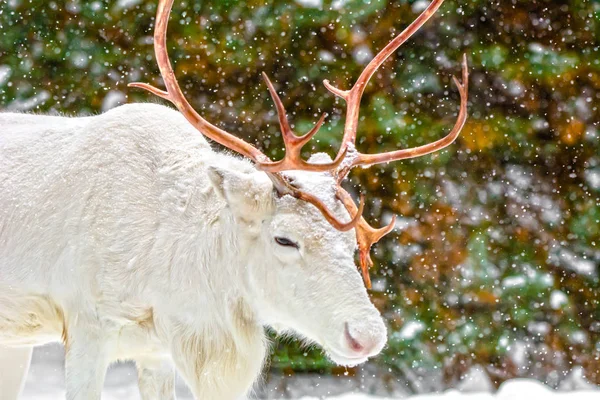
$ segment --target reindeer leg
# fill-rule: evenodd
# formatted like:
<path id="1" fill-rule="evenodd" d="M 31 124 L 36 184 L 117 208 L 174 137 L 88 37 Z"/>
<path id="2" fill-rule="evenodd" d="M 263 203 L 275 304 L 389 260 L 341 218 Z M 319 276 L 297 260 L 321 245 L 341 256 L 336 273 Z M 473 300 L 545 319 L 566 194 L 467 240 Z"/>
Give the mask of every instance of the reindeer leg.
<path id="1" fill-rule="evenodd" d="M 175 372 L 172 363 L 168 360 L 157 358 L 151 358 L 145 357 L 136 359 L 136 363 L 138 371 L 138 384 L 142 400 L 175 400 Z"/>
<path id="2" fill-rule="evenodd" d="M 23 388 L 29 367 L 32 353 L 33 347 L 0 347 L 0 398 L 7 400 L 17 400 Z"/>
<path id="3" fill-rule="evenodd" d="M 74 326 L 69 326 L 68 330 L 69 334 L 65 342 L 66 354 L 65 368 L 66 372 L 66 400 L 100 400 L 107 368 L 110 362 L 110 353 L 109 349 L 110 340 L 102 330 L 98 321 L 84 318 L 80 316 Z"/>

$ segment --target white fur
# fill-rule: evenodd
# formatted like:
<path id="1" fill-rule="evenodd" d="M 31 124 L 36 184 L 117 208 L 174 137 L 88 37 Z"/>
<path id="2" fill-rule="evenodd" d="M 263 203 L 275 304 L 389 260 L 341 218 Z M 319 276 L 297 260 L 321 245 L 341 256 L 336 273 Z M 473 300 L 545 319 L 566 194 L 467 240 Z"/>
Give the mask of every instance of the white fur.
<path id="1" fill-rule="evenodd" d="M 177 112 L 155 104 L 125 105 L 98 116 L 73 118 L 0 113 L 0 345 L 26 348 L 54 341 L 65 343 L 67 399 L 99 399 L 106 368 L 113 360 L 132 359 L 138 363 L 140 389 L 144 399 L 173 399 L 174 368 L 182 375 L 197 399 L 235 399 L 246 394 L 261 372 L 267 349 L 264 326 L 293 332 L 322 346 L 331 359 L 343 365 L 357 364 L 378 353 L 385 343 L 386 329 L 376 308 L 371 304 L 354 262 L 355 240 L 354 231 L 342 233 L 330 226 L 314 206 L 288 196 L 281 198 L 275 195 L 269 178 L 246 161 L 211 149 L 205 139 Z M 349 218 L 341 203 L 334 199 L 332 178 L 322 174 L 296 172 L 291 174 L 299 185 L 318 196 L 341 217 Z M 275 235 L 298 242 L 300 250 L 276 244 Z M 359 352 L 348 347 L 348 335 L 369 347 Z"/>

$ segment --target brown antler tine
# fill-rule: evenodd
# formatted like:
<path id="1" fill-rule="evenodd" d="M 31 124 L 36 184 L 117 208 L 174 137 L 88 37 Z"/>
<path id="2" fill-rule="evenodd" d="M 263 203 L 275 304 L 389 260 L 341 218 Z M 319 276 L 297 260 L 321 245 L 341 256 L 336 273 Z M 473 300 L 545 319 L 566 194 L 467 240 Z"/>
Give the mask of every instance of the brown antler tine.
<path id="1" fill-rule="evenodd" d="M 286 111 L 282 101 L 276 90 L 273 85 L 268 76 L 265 72 L 262 72 L 262 76 L 266 83 L 270 94 L 272 98 L 276 108 L 279 120 L 281 130 L 284 137 L 285 143 L 287 146 L 288 141 L 294 141 L 296 138 L 289 124 Z"/>
<path id="2" fill-rule="evenodd" d="M 381 154 L 367 155 L 362 154 L 354 148 L 358 126 L 360 102 L 368 82 L 375 72 L 387 58 L 422 26 L 426 23 L 439 8 L 444 0 L 432 0 L 428 7 L 401 33 L 397 36 L 377 54 L 365 68 L 353 86 L 350 90 L 342 90 L 333 86 L 328 81 L 324 81 L 325 87 L 332 93 L 346 101 L 347 105 L 344 133 L 338 156 L 350 148 L 352 152 L 352 158 L 341 165 L 335 173 L 339 184 L 344 179 L 352 167 L 360 165 L 365 166 L 428 154 L 441 149 L 452 143 L 458 136 L 466 121 L 467 115 L 468 89 L 468 67 L 466 55 L 463 56 L 462 67 L 462 83 L 454 78 L 461 97 L 461 104 L 457 121 L 451 132 L 445 137 L 435 142 L 420 147 Z M 394 217 L 388 226 L 378 229 L 373 229 L 362 217 L 356 228 L 356 232 L 360 255 L 361 267 L 366 286 L 370 289 L 371 283 L 368 270 L 373 264 L 369 254 L 370 248 L 384 236 L 390 232 L 395 225 L 396 217 Z M 349 194 L 339 187 L 338 196 L 351 214 L 357 208 Z"/>
<path id="3" fill-rule="evenodd" d="M 398 35 L 381 50 L 367 65 L 351 89 L 346 91 L 337 88 L 330 84 L 328 80 L 323 82 L 329 91 L 346 100 L 347 104 L 346 120 L 342 142 L 339 152 L 340 155 L 348 145 L 355 143 L 359 117 L 360 102 L 365 89 L 370 79 L 379 67 L 404 43 L 432 17 L 445 0 L 432 0 L 428 7 L 402 32 Z"/>
<path id="4" fill-rule="evenodd" d="M 360 165 L 365 166 L 424 155 L 441 149 L 449 145 L 457 138 L 467 119 L 468 87 L 468 66 L 466 54 L 462 58 L 462 83 L 454 77 L 461 99 L 459 114 L 452 130 L 447 136 L 435 142 L 419 147 L 380 154 L 366 155 L 355 150 L 355 143 L 358 126 L 360 102 L 368 82 L 375 72 L 387 58 L 422 26 L 426 23 L 439 8 L 444 0 L 432 0 L 428 7 L 401 33 L 397 36 L 377 54 L 365 68 L 350 90 L 342 90 L 333 86 L 328 81 L 324 81 L 325 87 L 332 93 L 346 101 L 347 105 L 343 139 L 337 158 L 342 153 L 350 148 L 353 156 L 335 172 L 338 184 L 345 178 L 351 168 Z M 373 263 L 369 254 L 371 247 L 392 230 L 395 225 L 396 217 L 394 217 L 388 226 L 378 229 L 373 229 L 362 217 L 356 228 L 357 241 L 359 248 L 361 267 L 366 286 L 370 289 L 371 283 L 368 272 Z M 351 196 L 339 186 L 338 197 L 344 204 L 351 214 L 356 208 Z"/>
<path id="5" fill-rule="evenodd" d="M 458 78 L 453 75 L 452 78 L 454 83 L 457 87 L 460 93 L 464 93 L 466 97 L 468 94 L 469 79 L 469 75 L 467 55 L 463 53 L 462 68 L 462 82 L 458 80 Z"/>
<path id="6" fill-rule="evenodd" d="M 454 78 L 461 97 L 460 111 L 455 125 L 449 134 L 435 142 L 415 148 L 399 150 L 380 154 L 362 154 L 354 149 L 358 126 L 360 102 L 365 89 L 368 82 L 375 72 L 391 54 L 418 30 L 422 26 L 426 23 L 439 8 L 444 0 L 433 0 L 417 19 L 411 23 L 408 27 L 379 52 L 365 68 L 352 88 L 346 91 L 334 87 L 328 81 L 324 81 L 326 88 L 336 95 L 346 100 L 347 104 L 346 120 L 342 142 L 337 158 L 351 147 L 353 154 L 352 160 L 343 164 L 335 173 L 339 182 L 344 179 L 352 168 L 359 165 L 366 166 L 422 156 L 440 150 L 454 142 L 460 133 L 467 119 L 468 93 L 468 67 L 466 54 L 463 55 L 462 68 L 462 83 Z"/>
<path id="7" fill-rule="evenodd" d="M 174 0 L 161 0 L 158 4 L 155 26 L 154 37 L 155 54 L 160 72 L 162 76 L 167 90 L 163 91 L 145 83 L 132 83 L 130 86 L 141 88 L 147 90 L 156 95 L 172 102 L 192 125 L 203 134 L 222 145 L 243 155 L 259 164 L 265 162 L 269 162 L 268 158 L 257 148 L 210 123 L 202 117 L 194 110 L 186 99 L 178 84 L 168 56 L 166 41 L 169 16 L 171 11 Z"/>
<path id="8" fill-rule="evenodd" d="M 314 205 L 323 215 L 330 224 L 340 231 L 347 231 L 355 227 L 360 221 L 364 207 L 364 198 L 362 195 L 360 205 L 357 209 L 353 202 L 354 208 L 351 210 L 347 209 L 352 218 L 349 222 L 345 223 L 340 221 L 327 207 L 322 201 L 315 196 L 301 190 L 291 185 L 282 174 L 276 173 L 267 173 L 271 179 L 276 190 L 282 195 L 289 195 Z"/>
<path id="9" fill-rule="evenodd" d="M 364 218 L 361 218 L 359 222 L 356 226 L 356 234 L 359 251 L 359 256 L 363 278 L 367 288 L 371 289 L 371 283 L 369 275 L 369 269 L 374 265 L 369 254 L 372 246 L 376 243 L 384 236 L 391 232 L 394 229 L 396 221 L 396 216 L 394 215 L 391 221 L 387 226 L 377 229 L 374 228 L 369 225 Z M 357 207 L 349 194 L 339 185 L 337 192 L 337 197 L 344 205 L 350 214 L 354 213 Z"/>
<path id="10" fill-rule="evenodd" d="M 312 204 L 319 209 L 328 222 L 338 230 L 344 232 L 353 229 L 359 222 L 362 217 L 362 213 L 364 209 L 364 196 L 361 196 L 361 200 L 360 205 L 357 211 L 349 222 L 345 223 L 338 220 L 331 212 L 320 199 L 308 193 L 304 192 L 300 192 L 296 197 L 300 199 L 308 202 Z"/>
<path id="11" fill-rule="evenodd" d="M 301 156 L 301 150 L 319 130 L 325 121 L 326 114 L 323 114 L 319 120 L 309 132 L 301 136 L 297 136 L 290 127 L 285 108 L 281 100 L 267 74 L 263 72 L 262 75 L 267 85 L 268 89 L 275 104 L 286 150 L 286 154 L 282 160 L 275 162 L 258 164 L 258 168 L 264 171 L 273 173 L 288 170 L 303 170 L 317 172 L 326 172 L 335 170 L 343 161 L 343 157 L 338 157 L 330 163 L 317 164 L 304 161 Z"/>
<path id="12" fill-rule="evenodd" d="M 169 93 L 163 90 L 157 88 L 151 85 L 144 83 L 136 82 L 132 82 L 134 83 L 130 83 L 126 86 L 131 87 L 140 88 L 148 91 L 157 96 L 162 98 L 166 100 L 170 100 L 169 97 Z"/>
<path id="13" fill-rule="evenodd" d="M 327 113 L 323 113 L 312 129 L 301 137 L 297 137 L 298 141 L 302 144 L 302 146 L 309 142 L 315 134 L 319 131 L 323 124 L 327 116 Z"/>
<path id="14" fill-rule="evenodd" d="M 278 115 L 281 130 L 284 137 L 284 141 L 287 150 L 289 143 L 301 149 L 319 130 L 323 124 L 327 114 L 323 113 L 319 120 L 309 132 L 301 136 L 297 136 L 290 127 L 285 108 L 281 99 L 265 71 L 261 73 L 266 83 L 271 96 L 275 104 Z"/>
<path id="15" fill-rule="evenodd" d="M 373 245 L 377 243 L 381 238 L 389 233 L 394 229 L 396 221 L 396 216 L 394 215 L 391 221 L 387 226 L 377 229 L 373 228 L 363 219 L 356 228 L 362 273 L 367 287 L 371 289 L 371 282 L 369 276 L 369 269 L 373 266 L 373 262 L 370 256 L 370 251 Z"/>
<path id="16" fill-rule="evenodd" d="M 286 147 L 286 155 L 282 161 L 273 162 L 254 146 L 208 122 L 194 110 L 186 99 L 177 81 L 168 55 L 166 40 L 169 16 L 173 5 L 174 0 L 161 0 L 158 5 L 155 25 L 154 42 L 156 59 L 166 88 L 164 91 L 145 83 L 132 83 L 128 86 L 145 89 L 156 95 L 173 103 L 192 125 L 204 135 L 226 147 L 254 161 L 258 169 L 268 172 L 278 172 L 295 169 L 319 172 L 331 171 L 337 168 L 344 159 L 336 159 L 333 163 L 321 164 L 311 164 L 304 161 L 300 158 L 301 149 L 318 130 L 324 121 L 319 121 L 316 128 L 312 130 L 306 135 L 299 137 L 295 135 L 290 127 L 282 102 L 267 76 L 263 74 L 277 108 L 281 128 Z"/>
<path id="17" fill-rule="evenodd" d="M 361 268 L 361 270 L 364 282 L 367 289 L 371 289 L 372 285 L 370 277 L 369 270 L 374 264 L 369 254 L 370 248 L 364 250 L 361 248 L 359 248 L 359 257 Z"/>
<path id="18" fill-rule="evenodd" d="M 290 185 L 280 172 L 293 169 L 317 172 L 332 172 L 339 183 L 352 167 L 360 164 L 368 165 L 426 154 L 444 147 L 453 142 L 464 125 L 467 115 L 468 83 L 468 70 L 466 54 L 463 59 L 463 78 L 461 82 L 454 78 L 461 96 L 461 106 L 458 119 L 452 132 L 444 138 L 430 144 L 416 148 L 376 155 L 362 155 L 354 149 L 358 124 L 360 101 L 368 82 L 374 73 L 389 56 L 421 27 L 438 9 L 445 0 L 433 0 L 420 16 L 378 53 L 363 71 L 354 85 L 350 90 L 342 90 L 335 87 L 325 80 L 324 85 L 329 91 L 345 100 L 347 104 L 346 120 L 342 142 L 336 157 L 331 163 L 321 164 L 308 163 L 301 158 L 302 147 L 316 134 L 326 119 L 324 114 L 310 131 L 302 136 L 296 136 L 291 128 L 282 102 L 268 76 L 263 75 L 276 107 L 286 149 L 286 155 L 281 161 L 273 162 L 257 148 L 210 123 L 194 110 L 186 99 L 176 79 L 167 51 L 166 39 L 169 17 L 174 0 L 159 0 L 156 17 L 154 37 L 155 55 L 166 89 L 162 90 L 145 83 L 130 83 L 130 87 L 142 88 L 173 103 L 191 124 L 204 135 L 226 147 L 254 161 L 258 169 L 267 173 L 272 180 L 275 188 L 280 194 L 288 194 L 313 204 L 336 229 L 346 231 L 355 228 L 360 250 L 361 266 L 366 284 L 370 287 L 368 269 L 372 264 L 369 254 L 370 247 L 393 229 L 395 217 L 387 227 L 376 229 L 369 226 L 361 215 L 364 208 L 364 197 L 362 196 L 358 209 L 352 200 L 351 196 L 340 187 L 338 196 L 343 202 L 352 217 L 351 221 L 344 223 L 337 219 L 321 200 Z"/>
<path id="19" fill-rule="evenodd" d="M 396 222 L 397 216 L 393 215 L 392 219 L 388 225 L 381 228 L 371 228 L 370 235 L 371 240 L 373 244 L 377 243 L 380 239 L 388 234 L 394 229 Z"/>
<path id="20" fill-rule="evenodd" d="M 378 154 L 365 154 L 359 153 L 352 162 L 351 167 L 359 165 L 366 166 L 422 156 L 438 151 L 452 144 L 458 137 L 467 120 L 468 112 L 468 67 L 465 56 L 463 63 L 463 83 L 459 82 L 457 78 L 453 77 L 461 98 L 460 108 L 456 123 L 451 131 L 444 137 L 434 142 L 414 148 L 404 149 Z"/>
<path id="21" fill-rule="evenodd" d="M 350 91 L 344 90 L 339 89 L 333 86 L 328 79 L 324 79 L 323 83 L 327 90 L 328 90 L 335 95 L 345 100 L 348 96 Z"/>

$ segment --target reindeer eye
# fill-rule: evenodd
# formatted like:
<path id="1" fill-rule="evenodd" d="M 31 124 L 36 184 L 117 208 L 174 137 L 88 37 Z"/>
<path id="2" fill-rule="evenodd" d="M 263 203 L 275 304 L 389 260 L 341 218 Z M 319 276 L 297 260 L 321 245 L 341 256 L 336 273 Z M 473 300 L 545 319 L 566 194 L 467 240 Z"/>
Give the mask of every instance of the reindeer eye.
<path id="1" fill-rule="evenodd" d="M 298 249 L 299 247 L 300 246 L 296 243 L 286 238 L 280 237 L 275 237 L 275 242 L 281 246 L 288 247 L 292 247 Z"/>

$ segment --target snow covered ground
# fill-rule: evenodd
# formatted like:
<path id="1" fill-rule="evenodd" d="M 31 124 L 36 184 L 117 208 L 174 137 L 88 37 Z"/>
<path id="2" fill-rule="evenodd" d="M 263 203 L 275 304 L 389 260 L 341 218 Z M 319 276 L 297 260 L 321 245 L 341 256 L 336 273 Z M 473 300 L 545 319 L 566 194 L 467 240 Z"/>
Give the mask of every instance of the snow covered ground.
<path id="1" fill-rule="evenodd" d="M 550 400 L 597 400 L 600 396 L 600 391 L 586 391 L 564 392 L 554 391 L 536 381 L 521 379 L 505 383 L 495 395 L 484 393 L 463 393 L 453 390 L 440 394 L 435 394 L 415 396 L 411 396 L 409 400 L 531 400 L 539 399 Z M 44 386 L 36 388 L 29 384 L 23 400 L 54 400 L 64 398 L 64 390 L 60 387 L 52 387 Z M 138 388 L 133 384 L 129 384 L 107 387 L 103 394 L 103 400 L 139 400 Z M 370 396 L 363 394 L 349 394 L 327 398 L 331 400 L 385 400 L 386 398 Z M 305 397 L 300 400 L 319 400 L 315 397 Z M 192 399 L 187 395 L 180 395 L 179 399 Z"/>
<path id="2" fill-rule="evenodd" d="M 501 386 L 497 393 L 491 394 L 479 391 L 489 386 L 489 382 L 480 382 L 482 374 L 474 373 L 471 381 L 461 386 L 463 391 L 451 390 L 444 393 L 413 396 L 409 397 L 410 400 L 533 400 L 541 399 L 548 400 L 600 400 L 600 391 L 594 386 L 584 381 L 580 374 L 573 374 L 563 388 L 575 388 L 584 390 L 568 391 L 555 391 L 539 382 L 527 379 L 518 379 L 507 382 Z M 64 399 L 64 371 L 62 365 L 62 352 L 57 348 L 41 348 L 34 354 L 34 358 L 26 385 L 23 400 L 51 400 Z M 111 368 L 108 373 L 102 400 L 140 400 L 136 382 L 136 372 L 132 364 L 120 364 Z M 402 397 L 387 398 L 371 396 L 359 393 L 349 393 L 341 396 L 326 397 L 330 400 L 378 400 L 406 398 Z M 183 384 L 179 381 L 178 388 L 178 398 L 182 400 L 192 400 L 191 396 Z M 318 400 L 318 397 L 304 397 L 300 400 Z M 276 396 L 268 396 L 272 398 L 283 398 Z M 305 392 L 310 393 L 310 387 Z M 319 392 L 323 393 L 322 386 Z"/>
<path id="3" fill-rule="evenodd" d="M 497 394 L 494 395 L 485 393 L 461 393 L 457 391 L 449 391 L 444 393 L 418 396 L 413 396 L 408 399 L 413 400 L 522 400 L 583 400 L 597 400 L 600 395 L 599 391 L 558 392 L 549 389 L 538 382 L 530 380 L 521 379 L 508 382 L 500 388 Z M 349 394 L 343 396 L 328 398 L 332 400 L 385 400 L 385 398 L 371 396 L 359 394 Z M 315 398 L 310 398 L 306 397 L 301 400 L 318 400 Z"/>

